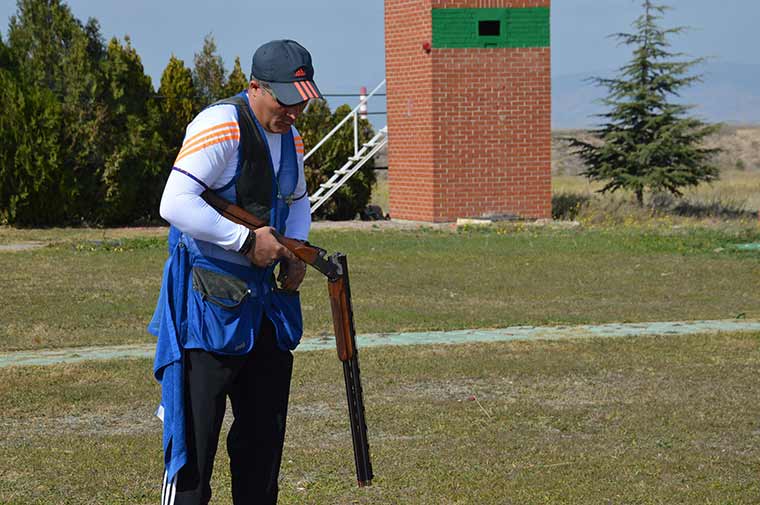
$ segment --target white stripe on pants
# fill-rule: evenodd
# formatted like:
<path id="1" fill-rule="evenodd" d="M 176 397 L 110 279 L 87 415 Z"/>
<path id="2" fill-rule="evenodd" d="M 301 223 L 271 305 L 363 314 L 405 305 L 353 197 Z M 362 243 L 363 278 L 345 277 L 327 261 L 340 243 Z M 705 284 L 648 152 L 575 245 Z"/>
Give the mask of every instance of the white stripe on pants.
<path id="1" fill-rule="evenodd" d="M 176 484 L 178 472 L 174 476 L 170 482 L 168 480 L 168 473 L 169 472 L 165 471 L 163 481 L 161 497 L 161 505 L 173 505 L 175 500 L 176 492 Z"/>

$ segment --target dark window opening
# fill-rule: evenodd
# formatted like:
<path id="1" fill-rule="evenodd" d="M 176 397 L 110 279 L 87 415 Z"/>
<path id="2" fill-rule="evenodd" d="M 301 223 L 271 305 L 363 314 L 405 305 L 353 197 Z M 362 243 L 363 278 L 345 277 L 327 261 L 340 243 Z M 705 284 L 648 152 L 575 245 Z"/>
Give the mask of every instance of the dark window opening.
<path id="1" fill-rule="evenodd" d="M 478 32 L 479 36 L 500 36 L 500 23 L 499 19 L 494 21 L 478 21 Z"/>

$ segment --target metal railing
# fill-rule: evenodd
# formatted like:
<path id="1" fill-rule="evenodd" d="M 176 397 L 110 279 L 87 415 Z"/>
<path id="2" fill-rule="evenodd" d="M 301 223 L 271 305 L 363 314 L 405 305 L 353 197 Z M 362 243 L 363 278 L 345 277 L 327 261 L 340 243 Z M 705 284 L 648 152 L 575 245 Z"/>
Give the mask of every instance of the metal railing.
<path id="1" fill-rule="evenodd" d="M 386 83 L 385 78 L 381 83 L 376 86 L 366 97 L 362 99 L 356 107 L 347 115 L 318 143 L 304 156 L 304 162 L 314 153 L 346 123 L 350 120 L 353 120 L 354 136 L 354 157 L 358 154 L 359 150 L 358 129 L 358 120 L 359 110 L 361 106 L 366 104 L 370 98 L 376 94 Z"/>
<path id="2" fill-rule="evenodd" d="M 321 184 L 315 193 L 309 197 L 311 205 L 310 211 L 312 214 L 325 202 L 351 177 L 370 159 L 381 149 L 387 144 L 387 127 L 382 127 L 369 142 L 365 143 L 359 151 L 353 156 L 349 157 L 345 164 L 339 169 L 335 171 L 332 175 L 326 182 Z"/>

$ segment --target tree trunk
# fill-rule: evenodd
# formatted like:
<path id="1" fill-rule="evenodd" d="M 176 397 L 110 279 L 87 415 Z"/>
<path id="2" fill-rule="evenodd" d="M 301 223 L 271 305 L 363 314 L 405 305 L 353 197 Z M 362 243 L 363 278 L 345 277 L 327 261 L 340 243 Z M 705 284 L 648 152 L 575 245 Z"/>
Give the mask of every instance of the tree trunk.
<path id="1" fill-rule="evenodd" d="M 639 206 L 639 207 L 643 207 L 644 206 L 643 195 L 643 188 L 637 188 L 635 191 L 636 199 Z"/>

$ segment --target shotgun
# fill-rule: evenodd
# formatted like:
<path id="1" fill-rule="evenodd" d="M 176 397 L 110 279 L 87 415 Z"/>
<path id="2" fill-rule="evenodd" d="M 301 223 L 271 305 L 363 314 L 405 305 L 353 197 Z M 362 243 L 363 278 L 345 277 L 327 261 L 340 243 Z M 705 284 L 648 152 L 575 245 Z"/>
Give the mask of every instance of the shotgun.
<path id="1" fill-rule="evenodd" d="M 358 356 L 355 339 L 355 331 L 346 255 L 338 252 L 328 257 L 325 250 L 308 243 L 286 237 L 273 231 L 277 240 L 297 257 L 327 277 L 338 357 L 343 365 L 344 376 L 358 485 L 362 487 L 371 485 L 373 474 L 370 458 Z M 227 219 L 253 230 L 268 225 L 264 221 L 251 214 L 241 207 L 227 201 L 209 189 L 200 194 L 205 201 Z"/>

